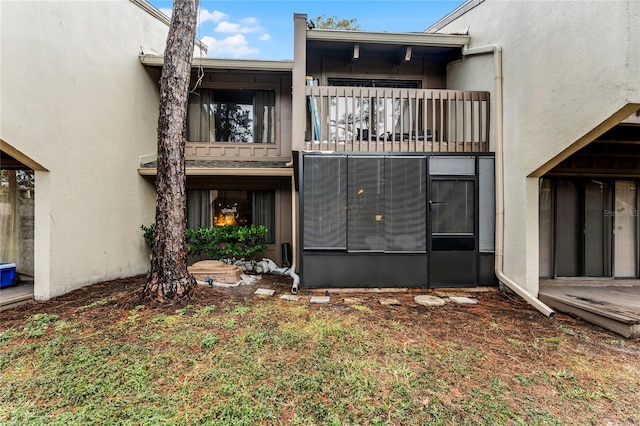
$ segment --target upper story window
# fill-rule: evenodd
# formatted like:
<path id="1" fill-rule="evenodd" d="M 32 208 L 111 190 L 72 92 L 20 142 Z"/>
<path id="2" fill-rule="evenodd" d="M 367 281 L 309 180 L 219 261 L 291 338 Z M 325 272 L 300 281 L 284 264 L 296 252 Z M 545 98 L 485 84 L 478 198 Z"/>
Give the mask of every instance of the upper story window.
<path id="1" fill-rule="evenodd" d="M 275 143 L 275 91 L 271 90 L 210 89 L 201 89 L 196 92 L 190 94 L 189 99 L 187 119 L 187 140 L 191 142 L 224 142 L 247 143 Z"/>

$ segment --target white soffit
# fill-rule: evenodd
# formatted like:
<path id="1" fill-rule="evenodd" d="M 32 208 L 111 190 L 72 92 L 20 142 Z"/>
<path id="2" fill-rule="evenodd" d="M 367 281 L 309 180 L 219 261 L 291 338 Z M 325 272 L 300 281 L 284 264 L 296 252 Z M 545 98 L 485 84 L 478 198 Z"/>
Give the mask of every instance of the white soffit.
<path id="1" fill-rule="evenodd" d="M 258 71 L 291 71 L 293 68 L 293 61 L 254 60 L 231 59 L 205 58 L 194 57 L 192 61 L 192 68 L 196 68 L 228 70 L 231 69 L 235 70 Z M 158 67 L 162 67 L 164 63 L 164 58 L 160 55 L 140 55 L 140 60 L 143 65 Z"/>

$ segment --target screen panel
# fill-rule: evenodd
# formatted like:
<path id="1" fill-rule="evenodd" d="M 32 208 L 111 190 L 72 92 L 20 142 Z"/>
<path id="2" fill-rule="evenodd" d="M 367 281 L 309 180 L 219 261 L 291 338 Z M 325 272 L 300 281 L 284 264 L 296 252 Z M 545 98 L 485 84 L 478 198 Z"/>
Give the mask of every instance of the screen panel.
<path id="1" fill-rule="evenodd" d="M 348 158 L 349 175 L 348 198 L 349 213 L 348 228 L 348 251 L 383 251 L 385 247 L 384 231 L 385 223 L 384 194 L 384 159 L 380 157 L 352 157 Z"/>
<path id="2" fill-rule="evenodd" d="M 479 227 L 478 231 L 479 235 L 479 252 L 492 253 L 495 249 L 495 184 L 494 157 L 480 157 L 478 161 L 479 163 L 479 198 L 478 203 Z"/>
<path id="3" fill-rule="evenodd" d="M 346 156 L 305 156 L 303 164 L 303 219 L 304 229 L 303 248 L 308 249 L 346 249 L 346 238 L 347 224 L 346 215 L 347 189 L 346 166 Z"/>
<path id="4" fill-rule="evenodd" d="M 426 206 L 426 159 L 417 157 L 391 157 L 385 159 L 385 233 L 386 251 L 393 252 L 426 252 L 427 215 Z"/>

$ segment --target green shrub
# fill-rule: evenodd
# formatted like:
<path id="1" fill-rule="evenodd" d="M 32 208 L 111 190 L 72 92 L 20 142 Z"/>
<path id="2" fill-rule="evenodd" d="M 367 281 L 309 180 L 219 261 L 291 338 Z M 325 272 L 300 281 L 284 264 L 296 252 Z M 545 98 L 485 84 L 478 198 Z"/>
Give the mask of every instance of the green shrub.
<path id="1" fill-rule="evenodd" d="M 141 225 L 141 229 L 143 230 L 143 237 L 146 244 L 149 248 L 152 248 L 153 246 L 155 231 L 155 224 L 151 224 L 150 226 L 146 227 L 145 225 Z"/>
<path id="2" fill-rule="evenodd" d="M 251 259 L 255 253 L 263 252 L 267 247 L 265 243 L 265 237 L 268 231 L 267 227 L 262 225 L 240 226 L 224 225 L 226 226 L 209 227 L 199 227 L 195 230 L 189 229 L 185 229 L 185 236 L 187 243 L 187 253 L 193 255 L 205 255 L 213 259 L 225 259 L 229 258 L 242 259 Z M 146 244 L 151 248 L 153 244 L 155 228 L 153 224 L 147 227 L 143 225 L 141 227 Z"/>
<path id="3" fill-rule="evenodd" d="M 227 258 L 244 259 L 251 259 L 255 253 L 264 251 L 267 247 L 264 242 L 267 231 L 267 227 L 252 225 L 247 227 L 243 226 L 238 227 L 229 225 L 207 228 L 199 228 L 195 230 L 187 229 L 186 234 L 189 254 L 198 255 L 204 254 L 213 259 L 223 259 Z"/>

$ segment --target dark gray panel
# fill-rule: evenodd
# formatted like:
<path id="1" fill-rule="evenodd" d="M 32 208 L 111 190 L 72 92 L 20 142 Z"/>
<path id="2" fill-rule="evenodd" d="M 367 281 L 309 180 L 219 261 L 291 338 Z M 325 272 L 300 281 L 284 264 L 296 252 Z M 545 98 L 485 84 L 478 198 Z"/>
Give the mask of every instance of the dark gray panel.
<path id="1" fill-rule="evenodd" d="M 342 156 L 305 156 L 303 165 L 304 183 L 302 192 L 304 239 L 303 248 L 327 248 L 342 249 L 346 248 L 346 230 L 347 226 L 346 203 L 347 198 L 346 157 Z"/>
<path id="2" fill-rule="evenodd" d="M 431 201 L 432 235 L 474 235 L 475 210 L 474 195 L 474 182 L 470 180 L 434 180 L 432 183 Z"/>
<path id="3" fill-rule="evenodd" d="M 475 287 L 477 271 L 476 266 L 476 253 L 460 251 L 450 252 L 440 251 L 431 253 L 431 278 L 430 287 Z"/>
<path id="4" fill-rule="evenodd" d="M 386 287 L 427 287 L 427 254 L 380 254 L 350 253 L 303 253 L 303 267 L 300 285 L 304 288 L 340 288 L 361 287 L 365 288 Z"/>
<path id="5" fill-rule="evenodd" d="M 349 157 L 348 162 L 348 207 L 348 251 L 383 251 L 385 247 L 384 232 L 384 217 L 385 213 L 384 206 L 384 159 L 380 157 Z"/>
<path id="6" fill-rule="evenodd" d="M 494 254 L 490 253 L 479 253 L 479 279 L 478 286 L 498 286 L 498 281 L 495 274 L 495 258 Z"/>
<path id="7" fill-rule="evenodd" d="M 426 221 L 427 217 L 426 208 L 426 159 L 418 157 L 394 157 L 385 159 L 385 228 L 386 252 L 426 252 Z"/>
<path id="8" fill-rule="evenodd" d="M 495 198 L 494 157 L 479 157 L 479 198 L 478 202 L 479 212 L 479 252 L 494 252 L 495 248 Z"/>
<path id="9" fill-rule="evenodd" d="M 453 236 L 433 236 L 431 245 L 433 251 L 475 251 L 475 236 Z"/>

